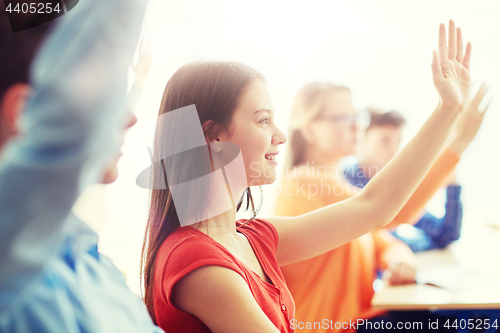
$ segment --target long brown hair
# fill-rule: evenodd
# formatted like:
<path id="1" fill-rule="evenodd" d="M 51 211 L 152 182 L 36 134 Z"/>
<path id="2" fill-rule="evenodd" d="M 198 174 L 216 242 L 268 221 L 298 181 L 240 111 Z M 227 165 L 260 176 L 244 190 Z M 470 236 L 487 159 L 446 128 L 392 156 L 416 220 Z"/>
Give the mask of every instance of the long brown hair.
<path id="1" fill-rule="evenodd" d="M 285 168 L 296 166 L 304 162 L 306 157 L 305 155 L 309 145 L 303 137 L 300 131 L 301 128 L 320 114 L 323 110 L 327 98 L 333 93 L 340 90 L 345 90 L 350 91 L 347 87 L 326 82 L 312 82 L 303 86 L 297 93 L 293 102 L 291 118 L 289 129 L 289 136 L 290 140 L 287 154 L 288 158 L 285 164 Z"/>
<path id="2" fill-rule="evenodd" d="M 257 79 L 264 82 L 264 77 L 258 72 L 250 67 L 240 63 L 233 62 L 213 61 L 191 63 L 179 68 L 166 85 L 158 115 L 191 105 L 195 104 L 205 137 L 207 142 L 212 141 L 222 132 L 227 130 L 235 110 L 239 106 L 240 97 L 245 93 L 246 89 L 252 81 Z M 143 242 L 141 258 L 141 281 L 144 285 L 144 299 L 148 310 L 154 322 L 156 322 L 153 306 L 153 289 L 155 262 L 157 254 L 161 245 L 169 235 L 179 228 L 180 224 L 169 187 L 165 179 L 182 178 L 186 167 L 196 168 L 196 163 L 189 163 L 189 158 L 184 157 L 169 177 L 165 175 L 165 166 L 163 162 L 152 164 L 152 185 L 163 181 L 165 189 L 154 189 L 150 191 L 150 204 L 145 236 Z M 174 142 L 165 142 L 165 124 L 158 120 L 154 142 L 154 154 L 160 151 L 163 146 L 178 144 Z M 199 193 L 207 193 L 202 190 L 193 188 L 192 195 L 183 205 L 198 205 L 205 200 Z M 250 221 L 258 214 L 249 188 L 245 190 L 246 198 L 246 208 L 252 207 L 253 215 Z M 243 196 L 237 204 L 237 211 L 242 206 Z M 156 156 L 155 161 L 162 159 Z"/>

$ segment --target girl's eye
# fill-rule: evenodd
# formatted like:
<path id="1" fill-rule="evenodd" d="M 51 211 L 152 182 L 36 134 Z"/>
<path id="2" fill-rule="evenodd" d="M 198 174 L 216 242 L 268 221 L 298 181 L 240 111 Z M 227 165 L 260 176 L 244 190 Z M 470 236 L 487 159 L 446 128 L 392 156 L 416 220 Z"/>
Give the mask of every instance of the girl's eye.
<path id="1" fill-rule="evenodd" d="M 259 122 L 259 123 L 268 124 L 269 122 L 269 118 L 267 117 L 262 118 Z"/>

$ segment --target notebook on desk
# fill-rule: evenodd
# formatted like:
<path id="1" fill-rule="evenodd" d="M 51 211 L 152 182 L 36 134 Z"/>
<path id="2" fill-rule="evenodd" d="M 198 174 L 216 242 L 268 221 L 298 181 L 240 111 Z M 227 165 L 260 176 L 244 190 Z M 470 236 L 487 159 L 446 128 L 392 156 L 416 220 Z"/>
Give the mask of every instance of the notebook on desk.
<path id="1" fill-rule="evenodd" d="M 464 267 L 460 265 L 452 265 L 448 266 L 424 270 L 423 270 L 417 274 L 416 282 L 420 284 L 426 284 L 452 291 L 458 291 L 474 287 L 478 287 L 493 284 L 500 284 L 500 277 L 494 276 L 487 276 L 476 270 Z"/>

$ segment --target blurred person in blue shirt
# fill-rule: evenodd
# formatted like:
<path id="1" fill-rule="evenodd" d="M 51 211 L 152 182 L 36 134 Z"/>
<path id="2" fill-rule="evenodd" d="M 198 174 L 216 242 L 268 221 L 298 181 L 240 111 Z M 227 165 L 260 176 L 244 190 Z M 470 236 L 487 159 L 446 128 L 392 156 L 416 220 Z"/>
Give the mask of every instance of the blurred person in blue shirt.
<path id="1" fill-rule="evenodd" d="M 344 176 L 352 185 L 362 188 L 398 153 L 402 136 L 402 132 L 406 121 L 399 112 L 368 108 L 367 112 L 369 123 L 363 128 L 357 156 L 358 162 L 347 164 L 344 171 Z M 447 196 L 445 216 L 439 218 L 427 212 L 412 226 L 408 225 L 398 227 L 393 233 L 398 238 L 405 242 L 415 252 L 443 248 L 459 238 L 462 221 L 462 204 L 460 200 L 461 186 L 457 183 L 454 169 L 446 186 Z M 460 119 L 455 129 L 455 137 L 459 132 L 462 138 L 461 142 L 471 142 L 478 132 L 489 104 L 480 112 L 479 107 L 489 87 L 483 84 L 470 103 L 466 111 Z M 462 151 L 463 144 L 455 148 Z"/>
<path id="2" fill-rule="evenodd" d="M 370 121 L 361 136 L 359 151 L 357 155 L 358 162 L 347 164 L 343 174 L 351 184 L 360 188 L 364 187 L 372 177 L 388 163 L 399 151 L 404 126 L 406 121 L 398 111 L 384 111 L 379 109 L 369 108 L 365 111 L 368 112 Z M 392 233 L 403 241 L 415 252 L 445 247 L 460 237 L 460 230 L 462 222 L 462 205 L 460 199 L 461 186 L 457 182 L 453 171 L 446 189 L 447 196 L 445 213 L 443 217 L 439 218 L 427 212 L 412 226 L 408 225 L 401 226 Z"/>
<path id="3" fill-rule="evenodd" d="M 137 120 L 128 110 L 125 97 L 127 74 L 139 36 L 146 2 L 142 0 L 86 0 L 57 20 L 57 25 L 46 40 L 29 70 L 36 47 L 43 34 L 44 27 L 38 27 L 13 34 L 9 28 L 6 13 L 0 13 L 0 181 L 0 332 L 65 332 L 163 332 L 154 325 L 141 299 L 130 291 L 122 275 L 109 259 L 99 253 L 97 247 L 98 236 L 71 212 L 72 206 L 83 189 L 89 184 L 114 181 L 117 176 L 117 163 L 125 131 Z"/>

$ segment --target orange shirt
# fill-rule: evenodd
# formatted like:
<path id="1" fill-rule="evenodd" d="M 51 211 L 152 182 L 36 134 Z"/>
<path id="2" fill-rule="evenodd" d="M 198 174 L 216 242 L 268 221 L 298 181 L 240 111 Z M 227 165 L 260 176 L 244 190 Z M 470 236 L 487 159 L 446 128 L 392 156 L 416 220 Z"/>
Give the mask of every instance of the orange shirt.
<path id="1" fill-rule="evenodd" d="M 282 267 L 282 271 L 296 304 L 296 332 L 334 332 L 342 329 L 335 329 L 335 322 L 339 328 L 342 323 L 361 318 L 370 318 L 382 313 L 371 308 L 371 299 L 374 293 L 372 286 L 378 268 L 383 268 L 390 259 L 390 248 L 396 246 L 407 246 L 398 241 L 385 229 L 378 229 L 336 249 L 305 261 Z M 350 185 L 346 181 L 332 178 L 325 174 L 314 174 L 313 169 L 308 169 L 307 175 L 287 175 L 282 182 L 282 190 L 277 202 L 276 215 L 283 216 L 293 216 L 300 215 L 336 202 L 344 200 L 354 195 L 360 190 Z M 414 218 L 425 206 L 428 201 L 440 187 L 459 160 L 459 156 L 449 150 L 444 150 L 418 188 L 394 220 L 390 223 L 388 227 L 414 222 Z M 308 325 L 315 329 L 307 329 Z"/>

